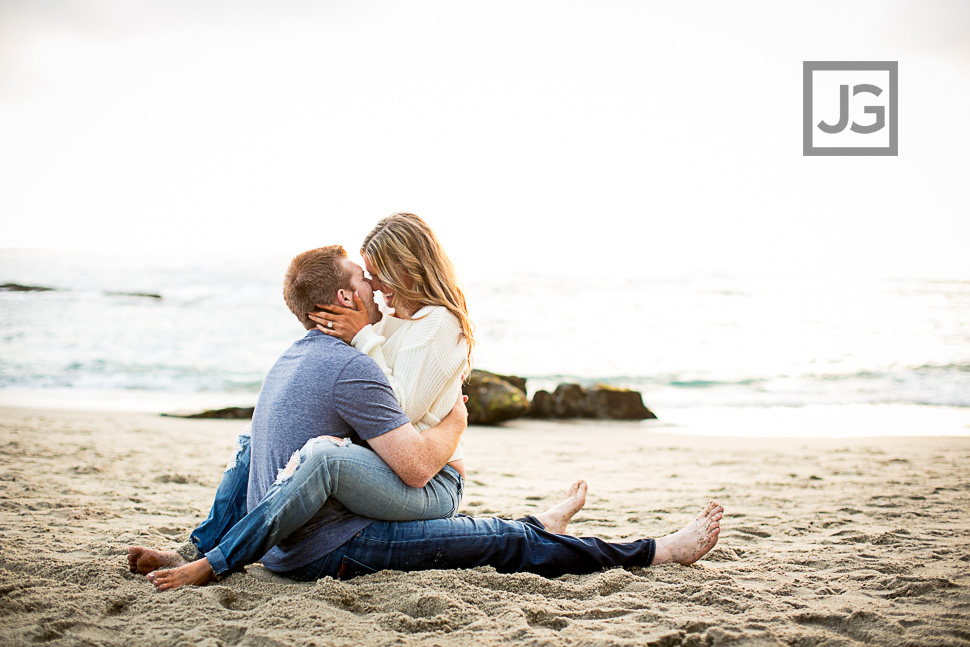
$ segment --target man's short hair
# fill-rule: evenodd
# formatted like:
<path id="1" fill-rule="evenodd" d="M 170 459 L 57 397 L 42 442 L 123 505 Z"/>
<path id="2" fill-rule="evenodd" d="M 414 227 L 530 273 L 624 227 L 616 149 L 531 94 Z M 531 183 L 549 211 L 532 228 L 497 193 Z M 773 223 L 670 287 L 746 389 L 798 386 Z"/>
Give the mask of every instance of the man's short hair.
<path id="1" fill-rule="evenodd" d="M 338 289 L 350 289 L 351 271 L 341 262 L 348 255 L 342 246 L 334 245 L 310 250 L 297 255 L 291 262 L 287 270 L 284 281 L 284 298 L 288 307 L 308 330 L 315 327 L 316 323 L 309 319 L 307 313 L 319 310 L 318 304 L 334 304 Z"/>

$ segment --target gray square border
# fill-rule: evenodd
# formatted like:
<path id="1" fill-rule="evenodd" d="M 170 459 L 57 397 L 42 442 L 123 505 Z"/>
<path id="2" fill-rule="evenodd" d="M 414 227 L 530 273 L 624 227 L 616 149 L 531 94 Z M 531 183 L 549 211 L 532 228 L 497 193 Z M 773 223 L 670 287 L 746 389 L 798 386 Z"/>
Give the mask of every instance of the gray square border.
<path id="1" fill-rule="evenodd" d="M 898 61 L 803 61 L 803 156 L 898 156 Z M 814 124 L 812 94 L 812 72 L 820 70 L 854 71 L 859 70 L 888 71 L 890 84 L 888 105 L 890 110 L 889 127 L 889 147 L 813 147 L 812 140 Z"/>

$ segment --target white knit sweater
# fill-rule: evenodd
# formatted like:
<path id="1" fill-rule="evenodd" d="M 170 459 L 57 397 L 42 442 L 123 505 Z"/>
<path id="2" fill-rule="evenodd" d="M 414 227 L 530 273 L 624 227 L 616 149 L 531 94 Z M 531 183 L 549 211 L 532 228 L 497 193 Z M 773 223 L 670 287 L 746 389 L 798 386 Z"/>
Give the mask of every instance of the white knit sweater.
<path id="1" fill-rule="evenodd" d="M 353 346 L 373 359 L 385 373 L 398 401 L 405 413 L 419 432 L 437 425 L 454 407 L 461 390 L 461 379 L 468 367 L 468 347 L 457 318 L 442 306 L 425 306 L 417 311 L 409 321 L 385 314 L 376 325 L 367 325 L 359 331 L 352 341 Z M 464 457 L 461 442 L 449 462 Z"/>

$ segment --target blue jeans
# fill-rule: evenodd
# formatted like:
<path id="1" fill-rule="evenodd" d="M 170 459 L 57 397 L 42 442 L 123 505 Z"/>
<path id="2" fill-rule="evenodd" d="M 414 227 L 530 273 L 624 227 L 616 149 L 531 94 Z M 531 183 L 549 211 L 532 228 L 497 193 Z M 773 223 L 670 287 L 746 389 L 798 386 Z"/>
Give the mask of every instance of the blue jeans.
<path id="1" fill-rule="evenodd" d="M 331 496 L 354 513 L 374 519 L 391 520 L 411 520 L 434 519 L 455 515 L 460 503 L 463 481 L 459 473 L 448 465 L 423 488 L 413 488 L 406 485 L 376 453 L 364 447 L 347 443 L 339 445 L 327 439 L 312 438 L 294 455 L 293 470 L 285 469 L 257 506 L 244 514 L 249 466 L 249 438 L 240 436 L 239 450 L 225 472 L 208 519 L 192 535 L 192 541 L 206 557 L 218 576 L 258 560 L 272 547 L 308 521 Z"/>
<path id="2" fill-rule="evenodd" d="M 337 550 L 301 568 L 279 574 L 299 580 L 310 581 L 327 576 L 344 579 L 384 570 L 413 571 L 417 570 L 467 568 L 491 566 L 501 573 L 530 572 L 549 577 L 571 574 L 584 574 L 611 567 L 649 566 L 654 559 L 656 544 L 651 538 L 625 543 L 611 543 L 595 538 L 580 538 L 550 533 L 534 518 L 530 517 L 516 521 L 460 515 L 454 518 L 407 522 L 374 522 Z"/>

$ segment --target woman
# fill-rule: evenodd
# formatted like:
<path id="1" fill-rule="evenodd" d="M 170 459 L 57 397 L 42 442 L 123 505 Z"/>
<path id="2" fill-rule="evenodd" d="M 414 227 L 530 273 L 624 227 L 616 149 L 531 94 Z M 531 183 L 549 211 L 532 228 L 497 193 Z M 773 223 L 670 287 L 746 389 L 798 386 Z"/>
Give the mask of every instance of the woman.
<path id="1" fill-rule="evenodd" d="M 458 285 L 452 264 L 432 231 L 423 220 L 412 214 L 398 213 L 381 220 L 364 241 L 361 251 L 374 288 L 381 291 L 386 305 L 394 310 L 372 326 L 359 295 L 355 295 L 356 309 L 321 304 L 329 311 L 310 315 L 323 333 L 342 338 L 373 358 L 384 371 L 402 407 L 419 432 L 436 425 L 447 415 L 460 395 L 462 376 L 468 372 L 473 336 L 464 295 Z M 339 481 L 330 495 L 356 514 L 383 521 L 410 521 L 454 516 L 460 502 L 465 470 L 461 446 L 449 462 L 424 488 L 410 488 L 373 452 L 361 446 L 346 447 L 346 440 L 326 436 L 312 440 L 290 461 L 296 469 L 277 480 L 262 502 L 266 503 L 279 489 L 320 469 L 322 461 L 339 461 Z M 220 574 L 256 560 L 275 542 L 263 524 L 251 526 L 245 521 L 260 516 L 247 514 L 246 500 L 250 458 L 248 433 L 242 435 L 218 490 L 209 518 L 191 535 L 196 555 L 208 554 L 211 559 L 198 559 L 184 569 L 154 573 L 153 581 L 161 590 L 189 583 L 201 584 Z M 184 565 L 185 560 L 177 554 L 134 548 L 129 549 L 129 568 L 147 574 L 160 567 Z M 344 451 L 327 450 L 328 441 L 341 446 Z M 285 528 L 272 531 L 286 537 Z"/>

